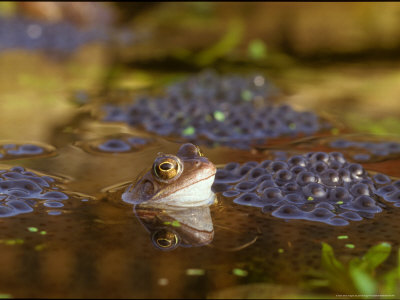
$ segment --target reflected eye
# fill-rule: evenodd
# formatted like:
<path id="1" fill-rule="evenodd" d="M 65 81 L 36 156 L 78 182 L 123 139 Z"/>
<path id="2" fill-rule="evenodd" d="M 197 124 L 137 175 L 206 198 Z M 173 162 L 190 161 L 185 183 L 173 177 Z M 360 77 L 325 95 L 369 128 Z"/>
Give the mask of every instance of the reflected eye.
<path id="1" fill-rule="evenodd" d="M 171 179 L 175 177 L 179 174 L 181 170 L 181 166 L 177 158 L 173 157 L 161 157 L 157 159 L 156 160 L 153 166 L 153 173 L 155 174 L 157 178 L 162 180 L 167 180 Z"/>
<path id="2" fill-rule="evenodd" d="M 161 229 L 153 233 L 152 238 L 153 241 L 155 245 L 156 246 L 160 249 L 165 250 L 171 250 L 176 248 L 179 244 L 179 239 L 177 235 L 173 232 L 169 231 L 165 229 Z"/>

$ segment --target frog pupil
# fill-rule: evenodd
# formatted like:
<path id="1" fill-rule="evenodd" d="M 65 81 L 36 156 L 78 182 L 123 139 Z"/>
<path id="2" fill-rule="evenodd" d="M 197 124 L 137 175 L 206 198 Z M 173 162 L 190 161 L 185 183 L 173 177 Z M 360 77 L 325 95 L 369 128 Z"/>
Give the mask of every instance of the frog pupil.
<path id="1" fill-rule="evenodd" d="M 160 169 L 165 171 L 169 170 L 173 168 L 173 165 L 171 163 L 165 162 L 167 163 L 163 163 L 160 165 Z"/>

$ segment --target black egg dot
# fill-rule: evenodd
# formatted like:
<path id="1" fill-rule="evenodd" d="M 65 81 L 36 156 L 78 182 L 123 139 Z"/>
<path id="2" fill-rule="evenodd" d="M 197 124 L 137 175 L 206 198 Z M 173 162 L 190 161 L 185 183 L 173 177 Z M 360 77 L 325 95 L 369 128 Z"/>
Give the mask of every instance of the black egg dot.
<path id="1" fill-rule="evenodd" d="M 229 172 L 236 170 L 234 169 L 238 169 L 240 166 L 240 164 L 235 162 L 233 162 L 226 164 L 227 165 L 223 168 L 227 171 L 231 171 Z"/>
<path id="2" fill-rule="evenodd" d="M 293 193 L 299 191 L 300 189 L 299 185 L 298 185 L 294 182 L 290 182 L 283 185 L 282 190 L 286 192 L 287 193 Z"/>
<path id="3" fill-rule="evenodd" d="M 254 193 L 247 193 L 243 194 L 239 197 L 235 199 L 234 198 L 234 203 L 239 204 L 252 206 L 261 207 L 262 207 L 266 204 L 262 204 L 258 195 Z"/>
<path id="4" fill-rule="evenodd" d="M 337 162 L 341 164 L 344 164 L 346 161 L 342 153 L 338 152 L 330 152 L 329 155 L 329 159 L 330 163 Z"/>
<path id="5" fill-rule="evenodd" d="M 264 168 L 264 169 L 268 167 L 272 162 L 271 160 L 263 160 L 265 161 L 261 162 L 259 166 L 262 168 Z"/>
<path id="6" fill-rule="evenodd" d="M 213 192 L 217 193 L 218 192 L 223 192 L 228 190 L 230 186 L 228 184 L 224 183 L 218 183 L 214 182 L 211 188 Z"/>
<path id="7" fill-rule="evenodd" d="M 301 186 L 303 186 L 307 184 L 312 182 L 316 182 L 317 180 L 316 176 L 311 172 L 307 171 L 302 171 L 297 175 L 296 180 L 297 184 L 298 184 Z"/>
<path id="8" fill-rule="evenodd" d="M 256 167 L 258 164 L 256 161 L 248 161 L 250 162 L 246 162 L 243 166 L 248 166 L 252 168 Z"/>
<path id="9" fill-rule="evenodd" d="M 269 174 L 265 174 L 261 176 L 256 179 L 257 184 L 261 184 L 263 182 L 268 180 L 272 180 L 274 178 Z"/>
<path id="10" fill-rule="evenodd" d="M 252 169 L 249 175 L 249 179 L 255 179 L 266 173 L 266 170 L 262 168 L 258 167 Z"/>
<path id="11" fill-rule="evenodd" d="M 288 167 L 288 166 L 285 162 L 281 161 L 276 161 L 272 162 L 269 166 L 268 169 L 273 172 L 278 172 L 280 170 L 289 168 Z"/>
<path id="12" fill-rule="evenodd" d="M 254 181 L 246 181 L 238 183 L 235 187 L 235 189 L 241 191 L 246 191 L 246 192 L 254 190 L 257 186 L 257 183 Z"/>
<path id="13" fill-rule="evenodd" d="M 385 197 L 393 192 L 397 191 L 397 188 L 392 185 L 386 185 L 388 186 L 383 186 L 379 188 L 376 192 L 376 194 L 382 197 Z"/>
<path id="14" fill-rule="evenodd" d="M 297 155 L 296 156 L 292 156 L 288 161 L 288 164 L 290 167 L 299 166 L 305 167 L 306 165 L 306 160 L 303 156 Z"/>
<path id="15" fill-rule="evenodd" d="M 320 161 L 327 163 L 328 163 L 329 159 L 329 155 L 327 153 L 323 152 L 314 152 L 310 158 L 310 161 L 313 163 Z"/>
<path id="16" fill-rule="evenodd" d="M 272 212 L 272 215 L 279 218 L 290 219 L 299 219 L 304 218 L 305 214 L 305 213 L 300 210 L 297 206 L 289 204 L 287 204 L 278 208 Z"/>
<path id="17" fill-rule="evenodd" d="M 229 174 L 229 172 L 223 169 L 218 169 L 216 173 L 215 178 L 217 180 L 221 179 L 225 179 Z"/>
<path id="18" fill-rule="evenodd" d="M 352 180 L 351 177 L 350 171 L 346 169 L 342 168 L 343 169 L 339 169 L 338 172 L 339 178 L 342 180 L 340 181 L 346 182 L 350 182 Z"/>
<path id="19" fill-rule="evenodd" d="M 303 187 L 304 194 L 308 197 L 309 196 L 320 198 L 325 197 L 327 194 L 326 188 L 322 185 L 318 183 L 312 182 Z"/>
<path id="20" fill-rule="evenodd" d="M 332 188 L 329 192 L 329 199 L 335 203 L 339 201 L 346 202 L 352 199 L 354 197 L 352 197 L 347 189 L 343 187 L 334 187 L 336 188 Z"/>
<path id="21" fill-rule="evenodd" d="M 307 219 L 312 220 L 328 219 L 334 216 L 335 216 L 335 214 L 329 210 L 325 208 L 321 207 L 318 207 L 316 208 L 307 214 Z"/>
<path id="22" fill-rule="evenodd" d="M 275 173 L 275 179 L 278 180 L 286 182 L 290 181 L 293 177 L 293 175 L 291 171 L 284 169 L 282 169 Z"/>
<path id="23" fill-rule="evenodd" d="M 400 189 L 400 180 L 396 180 L 398 181 L 395 181 L 391 184 L 398 189 Z"/>
<path id="24" fill-rule="evenodd" d="M 335 186 L 340 185 L 340 177 L 339 173 L 336 170 L 330 169 L 327 170 L 321 173 L 321 181 L 326 185 L 331 186 Z"/>
<path id="25" fill-rule="evenodd" d="M 269 200 L 268 201 L 281 199 L 283 197 L 282 194 L 281 190 L 278 188 L 273 187 L 269 187 L 269 188 L 264 189 L 263 195 L 263 199 Z"/>
<path id="26" fill-rule="evenodd" d="M 322 161 L 318 161 L 312 165 L 311 170 L 317 173 L 321 173 L 328 169 L 328 165 L 324 162 Z"/>
<path id="27" fill-rule="evenodd" d="M 353 178 L 357 179 L 364 174 L 364 170 L 362 166 L 359 164 L 357 164 L 353 163 L 348 166 L 348 169 L 350 173 Z"/>
<path id="28" fill-rule="evenodd" d="M 356 197 L 363 195 L 370 195 L 369 189 L 367 185 L 362 183 L 357 183 L 353 185 L 350 190 L 351 194 Z"/>
<path id="29" fill-rule="evenodd" d="M 376 204 L 375 200 L 370 197 L 365 195 L 361 195 L 352 201 L 352 206 L 357 210 L 362 212 L 366 212 L 377 213 L 382 211 L 382 209 L 378 206 Z"/>
<path id="30" fill-rule="evenodd" d="M 116 139 L 111 139 L 102 144 L 101 143 L 98 147 L 101 151 L 108 152 L 126 152 L 131 150 L 131 146 L 129 144 L 122 140 Z"/>
<path id="31" fill-rule="evenodd" d="M 243 176 L 247 174 L 248 174 L 248 173 L 252 168 L 253 167 L 246 165 L 248 166 L 244 165 L 239 169 L 238 170 L 238 175 Z"/>
<path id="32" fill-rule="evenodd" d="M 260 192 L 262 192 L 267 188 L 273 187 L 277 187 L 277 183 L 276 185 L 275 181 L 271 180 L 266 180 L 262 182 L 259 186 L 257 190 Z"/>
<path id="33" fill-rule="evenodd" d="M 307 201 L 302 193 L 293 193 L 285 195 L 284 200 L 285 200 L 289 203 L 298 204 L 302 204 L 306 202 Z"/>
<path id="34" fill-rule="evenodd" d="M 290 171 L 294 174 L 296 175 L 303 171 L 307 171 L 308 170 L 304 167 L 300 166 L 295 166 L 291 168 Z"/>
<path id="35" fill-rule="evenodd" d="M 395 191 L 389 194 L 384 196 L 384 199 L 387 201 L 392 202 L 396 202 L 400 201 L 400 191 Z"/>
<path id="36" fill-rule="evenodd" d="M 381 185 L 383 184 L 387 184 L 391 182 L 390 178 L 387 176 L 383 174 L 379 173 L 375 175 L 374 174 L 373 178 L 376 183 Z"/>

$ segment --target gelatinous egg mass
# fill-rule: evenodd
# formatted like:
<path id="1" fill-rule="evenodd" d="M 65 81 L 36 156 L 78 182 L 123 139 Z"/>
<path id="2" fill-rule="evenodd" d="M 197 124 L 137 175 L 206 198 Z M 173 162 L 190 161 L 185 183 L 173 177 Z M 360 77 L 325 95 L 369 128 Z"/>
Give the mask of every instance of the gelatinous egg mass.
<path id="1" fill-rule="evenodd" d="M 360 141 L 353 141 L 345 139 L 337 139 L 329 143 L 331 147 L 339 149 L 346 149 L 350 148 L 361 149 L 367 153 L 358 153 L 354 154 L 353 159 L 360 161 L 366 161 L 370 160 L 371 156 L 382 157 L 392 155 L 400 154 L 400 143 L 392 141 L 377 142 L 373 142 L 369 141 L 368 142 Z"/>
<path id="2" fill-rule="evenodd" d="M 296 155 L 284 160 L 266 160 L 260 163 L 250 162 L 241 165 L 234 162 L 229 163 L 223 168 L 217 170 L 213 191 L 222 193 L 224 197 L 232 199 L 235 204 L 259 207 L 266 213 L 270 213 L 275 217 L 286 219 L 299 219 L 322 222 L 332 225 L 339 226 L 347 225 L 351 221 L 359 221 L 365 218 L 371 218 L 376 214 L 381 212 L 386 202 L 393 202 L 395 206 L 400 206 L 400 181 L 392 181 L 388 176 L 381 174 L 369 175 L 360 164 L 348 162 L 340 152 L 311 152 L 304 155 Z"/>
<path id="3" fill-rule="evenodd" d="M 52 177 L 46 176 L 42 176 L 26 170 L 21 167 L 14 167 L 9 170 L 0 170 L 0 217 L 8 217 L 24 213 L 32 212 L 37 205 L 41 204 L 49 208 L 59 208 L 65 205 L 61 202 L 65 200 L 70 198 L 66 193 L 59 191 L 55 185 L 55 181 Z"/>
<path id="4" fill-rule="evenodd" d="M 131 104 L 120 106 L 109 105 L 104 107 L 106 114 L 103 121 L 114 122 L 125 122 L 132 126 L 143 128 L 148 131 L 163 136 L 179 137 L 198 144 L 207 144 L 208 146 L 225 145 L 230 147 L 246 149 L 255 144 L 264 143 L 268 140 L 284 136 L 311 135 L 329 126 L 313 113 L 306 111 L 297 111 L 287 104 L 276 104 L 272 102 L 272 95 L 277 91 L 265 78 L 259 75 L 247 77 L 232 75 L 217 75 L 209 70 L 168 87 L 164 95 L 158 98 L 144 97 L 137 99 Z"/>
<path id="5" fill-rule="evenodd" d="M 0 144 L 0 160 L 14 159 L 21 158 L 27 158 L 46 155 L 51 155 L 55 153 L 55 148 L 49 145 L 40 144 L 27 144 L 9 143 Z"/>
<path id="6" fill-rule="evenodd" d="M 91 153 L 97 154 L 102 153 L 125 153 L 137 151 L 142 149 L 152 143 L 153 141 L 152 139 L 141 137 L 126 135 L 117 135 L 119 136 L 114 136 L 97 139 L 94 140 L 77 142 L 76 145 Z"/>
<path id="7" fill-rule="evenodd" d="M 103 41 L 107 40 L 107 33 L 101 25 L 94 28 L 88 29 L 79 28 L 71 23 L 67 22 L 43 22 L 18 16 L 16 17 L 4 17 L 0 16 L 0 52 L 9 49 L 21 48 L 29 50 L 42 50 L 53 53 L 66 54 L 71 54 L 79 47 L 87 43 L 94 41 Z"/>

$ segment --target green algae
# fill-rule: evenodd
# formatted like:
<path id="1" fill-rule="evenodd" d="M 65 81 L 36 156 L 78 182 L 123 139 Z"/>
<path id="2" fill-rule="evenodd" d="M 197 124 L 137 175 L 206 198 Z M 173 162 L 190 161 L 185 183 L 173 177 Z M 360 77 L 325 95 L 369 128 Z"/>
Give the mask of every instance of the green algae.
<path id="1" fill-rule="evenodd" d="M 238 268 L 234 268 L 232 271 L 233 274 L 240 277 L 246 277 L 248 274 L 249 273 L 245 270 Z"/>
<path id="2" fill-rule="evenodd" d="M 205 270 L 201 269 L 191 268 L 186 270 L 186 275 L 191 276 L 201 276 L 205 274 Z"/>

